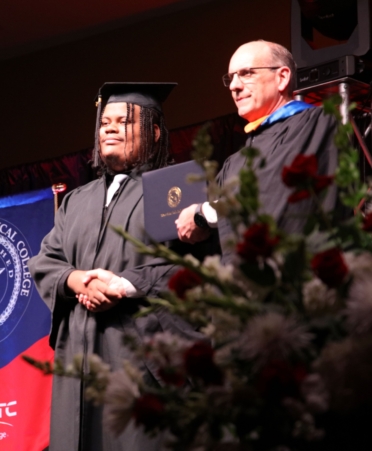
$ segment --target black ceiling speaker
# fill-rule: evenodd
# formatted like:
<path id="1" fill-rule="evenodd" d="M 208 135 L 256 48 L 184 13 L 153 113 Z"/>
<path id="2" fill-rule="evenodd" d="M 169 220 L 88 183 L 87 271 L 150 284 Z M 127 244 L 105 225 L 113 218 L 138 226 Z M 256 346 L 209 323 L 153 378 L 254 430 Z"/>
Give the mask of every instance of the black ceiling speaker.
<path id="1" fill-rule="evenodd" d="M 331 60 L 346 55 L 362 56 L 367 54 L 371 48 L 370 25 L 370 0 L 292 0 L 291 22 L 292 42 L 292 53 L 299 67 L 305 67 Z"/>

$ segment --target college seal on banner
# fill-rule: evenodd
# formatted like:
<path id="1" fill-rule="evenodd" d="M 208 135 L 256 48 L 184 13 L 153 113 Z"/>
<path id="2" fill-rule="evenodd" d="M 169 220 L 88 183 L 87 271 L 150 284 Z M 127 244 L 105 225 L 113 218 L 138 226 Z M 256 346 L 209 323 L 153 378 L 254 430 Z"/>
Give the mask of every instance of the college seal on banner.
<path id="1" fill-rule="evenodd" d="M 22 317 L 28 305 L 31 295 L 33 285 L 30 273 L 28 269 L 27 262 L 31 256 L 31 252 L 29 244 L 19 229 L 13 224 L 1 218 L 0 219 L 0 342 L 7 338 L 13 331 Z"/>

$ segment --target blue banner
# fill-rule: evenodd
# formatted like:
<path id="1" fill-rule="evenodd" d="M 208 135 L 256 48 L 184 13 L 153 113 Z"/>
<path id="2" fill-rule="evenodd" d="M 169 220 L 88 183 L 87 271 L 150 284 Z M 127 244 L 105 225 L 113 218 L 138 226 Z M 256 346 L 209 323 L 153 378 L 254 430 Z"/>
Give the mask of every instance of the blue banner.
<path id="1" fill-rule="evenodd" d="M 27 265 L 28 260 L 39 252 L 42 239 L 53 228 L 54 216 L 54 205 L 52 188 L 0 199 L 0 441 L 0 449 L 19 449 L 25 451 L 39 451 L 49 444 L 49 417 L 51 389 L 51 377 L 47 378 L 39 371 L 24 362 L 20 356 L 26 354 L 40 360 L 52 360 L 53 353 L 47 344 L 51 321 L 51 313 L 40 297 L 35 287 Z"/>

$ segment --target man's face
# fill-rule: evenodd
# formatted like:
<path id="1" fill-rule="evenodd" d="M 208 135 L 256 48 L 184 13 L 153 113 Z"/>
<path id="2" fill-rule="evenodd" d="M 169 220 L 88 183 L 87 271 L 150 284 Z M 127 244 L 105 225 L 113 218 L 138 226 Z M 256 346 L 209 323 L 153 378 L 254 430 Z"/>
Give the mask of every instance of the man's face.
<path id="1" fill-rule="evenodd" d="M 262 69 L 252 70 L 251 75 L 247 83 L 243 83 L 236 74 L 234 76 L 229 87 L 238 110 L 238 114 L 250 122 L 252 122 L 262 117 L 270 114 L 281 106 L 282 99 L 279 90 L 279 86 L 280 80 L 278 76 L 278 70 Z M 240 47 L 231 58 L 229 68 L 229 74 L 233 73 L 243 69 L 258 67 L 272 67 L 278 65 L 272 63 L 272 59 L 268 47 L 262 43 L 251 43 Z"/>
<path id="2" fill-rule="evenodd" d="M 127 103 L 111 103 L 107 104 L 102 115 L 101 124 L 99 132 L 100 141 L 101 157 L 110 170 L 116 172 L 120 172 L 134 167 L 138 160 L 140 152 L 141 137 L 140 134 L 140 107 L 135 105 L 130 118 L 127 117 Z"/>

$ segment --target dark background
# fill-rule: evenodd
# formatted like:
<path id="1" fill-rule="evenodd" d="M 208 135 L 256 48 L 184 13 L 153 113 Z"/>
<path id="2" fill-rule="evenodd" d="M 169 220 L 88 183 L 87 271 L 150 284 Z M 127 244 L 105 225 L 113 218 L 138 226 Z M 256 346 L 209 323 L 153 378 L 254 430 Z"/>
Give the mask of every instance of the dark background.
<path id="1" fill-rule="evenodd" d="M 147 0 L 149 10 L 131 15 L 130 0 L 87 1 L 83 0 L 69 0 L 52 2 L 43 0 L 28 3 L 24 0 L 4 0 L 0 9 L 0 96 L 1 150 L 0 169 L 55 158 L 88 148 L 93 144 L 95 117 L 94 98 L 100 86 L 107 81 L 177 81 L 179 86 L 171 95 L 164 108 L 169 129 L 175 129 L 226 115 L 236 110 L 229 92 L 222 84 L 221 77 L 227 70 L 230 57 L 239 45 L 251 40 L 262 39 L 275 41 L 290 48 L 290 0 L 249 0 L 159 1 L 173 4 L 157 9 L 151 9 L 157 1 Z M 105 21 L 108 13 L 110 21 L 89 28 L 87 21 Z M 25 33 L 32 24 L 34 35 Z M 116 16 L 115 3 L 120 6 Z M 68 6 L 71 12 L 64 11 Z"/>

